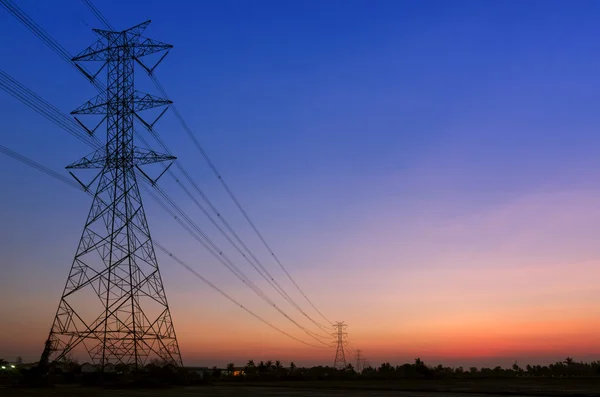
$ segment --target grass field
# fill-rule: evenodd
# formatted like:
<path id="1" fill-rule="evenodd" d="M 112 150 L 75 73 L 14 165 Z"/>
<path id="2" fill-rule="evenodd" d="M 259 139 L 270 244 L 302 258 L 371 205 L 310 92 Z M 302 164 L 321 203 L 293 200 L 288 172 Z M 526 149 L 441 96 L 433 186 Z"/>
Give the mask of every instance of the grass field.
<path id="1" fill-rule="evenodd" d="M 130 396 L 154 396 L 158 397 L 195 396 L 205 396 L 210 397 L 233 396 L 302 397 L 306 396 L 317 397 L 333 396 L 364 397 L 368 396 L 431 397 L 437 396 L 448 397 L 497 397 L 510 395 L 515 397 L 536 396 L 586 397 L 600 395 L 600 379 L 518 379 L 512 380 L 433 381 L 390 381 L 332 382 L 271 382 L 267 384 L 236 384 L 226 383 L 207 386 L 185 387 L 176 387 L 165 389 L 117 389 L 87 388 L 68 386 L 43 389 L 24 389 L 0 388 L 0 397 L 23 396 L 38 397 L 42 396 L 89 397 L 109 396 L 113 397 Z"/>

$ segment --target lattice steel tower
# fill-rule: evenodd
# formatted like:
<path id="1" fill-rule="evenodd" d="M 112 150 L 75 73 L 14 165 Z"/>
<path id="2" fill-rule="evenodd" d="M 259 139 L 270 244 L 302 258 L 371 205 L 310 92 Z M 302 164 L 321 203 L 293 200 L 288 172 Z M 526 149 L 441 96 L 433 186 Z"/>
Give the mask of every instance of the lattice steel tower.
<path id="1" fill-rule="evenodd" d="M 140 368 L 151 360 L 182 367 L 182 362 L 174 328 L 136 178 L 136 170 L 142 172 L 140 166 L 165 161 L 174 161 L 174 157 L 135 147 L 133 141 L 135 117 L 150 128 L 162 115 L 171 101 L 134 91 L 134 63 L 138 61 L 149 73 L 162 61 L 172 46 L 141 36 L 150 21 L 119 32 L 94 29 L 99 40 L 74 58 L 73 62 L 86 61 L 104 62 L 96 74 L 107 67 L 107 89 L 71 113 L 101 115 L 107 126 L 107 140 L 105 146 L 67 167 L 67 169 L 102 169 L 94 179 L 98 181 L 92 205 L 40 363 L 56 362 L 78 352 L 87 352 L 93 362 L 102 366 L 121 363 Z M 166 107 L 152 123 L 146 123 L 137 112 L 156 107 Z M 165 52 L 151 68 L 140 61 L 143 56 Z"/>
<path id="2" fill-rule="evenodd" d="M 346 369 L 347 365 L 345 355 L 344 348 L 346 345 L 346 340 L 347 334 L 345 330 L 347 326 L 344 322 L 336 322 L 333 326 L 336 331 L 332 335 L 337 338 L 336 356 L 334 362 L 334 368 L 342 370 Z"/>

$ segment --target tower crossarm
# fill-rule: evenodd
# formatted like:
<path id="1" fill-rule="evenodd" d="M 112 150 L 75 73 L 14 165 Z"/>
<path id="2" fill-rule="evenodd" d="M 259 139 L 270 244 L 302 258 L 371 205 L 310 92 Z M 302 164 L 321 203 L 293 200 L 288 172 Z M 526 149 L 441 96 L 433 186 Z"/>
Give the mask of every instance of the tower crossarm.
<path id="1" fill-rule="evenodd" d="M 118 157 L 110 156 L 107 158 L 106 153 L 106 149 L 102 148 L 97 150 L 89 155 L 73 163 L 66 167 L 68 169 L 101 169 L 105 167 L 116 168 L 121 165 Z M 155 163 L 176 160 L 175 156 L 158 153 L 154 151 L 137 147 L 133 151 L 131 159 L 133 165 L 141 166 Z"/>
<path id="2" fill-rule="evenodd" d="M 118 33 L 127 32 L 131 33 L 136 36 L 140 36 L 146 29 L 151 22 L 151 19 L 146 21 L 125 30 L 121 32 L 117 32 L 108 30 L 94 28 L 93 31 L 100 36 L 105 38 L 110 39 L 111 35 L 120 34 Z"/>
<path id="3" fill-rule="evenodd" d="M 105 91 L 81 105 L 70 113 L 74 115 L 82 114 L 87 115 L 103 115 L 109 113 L 109 105 L 111 105 L 111 98 L 109 98 L 106 91 Z M 137 112 L 149 109 L 163 106 L 167 106 L 173 103 L 171 100 L 164 99 L 147 93 L 141 92 L 136 90 L 133 95 L 132 107 L 132 111 Z"/>
<path id="4" fill-rule="evenodd" d="M 107 61 L 111 60 L 111 51 L 125 48 L 125 45 L 117 45 L 107 46 L 104 37 L 75 57 L 71 59 L 76 62 L 81 61 Z M 132 52 L 135 57 L 139 58 L 156 53 L 170 50 L 174 46 L 148 38 L 143 38 L 142 42 L 133 44 L 131 47 L 133 47 Z"/>
<path id="5" fill-rule="evenodd" d="M 94 29 L 94 32 L 101 37 L 93 44 L 76 56 L 71 59 L 76 62 L 81 61 L 107 61 L 114 60 L 115 54 L 121 50 L 126 49 L 128 56 L 139 58 L 152 54 L 170 50 L 173 46 L 156 40 L 140 36 L 151 21 L 147 21 L 132 28 L 118 32 L 98 29 Z"/>

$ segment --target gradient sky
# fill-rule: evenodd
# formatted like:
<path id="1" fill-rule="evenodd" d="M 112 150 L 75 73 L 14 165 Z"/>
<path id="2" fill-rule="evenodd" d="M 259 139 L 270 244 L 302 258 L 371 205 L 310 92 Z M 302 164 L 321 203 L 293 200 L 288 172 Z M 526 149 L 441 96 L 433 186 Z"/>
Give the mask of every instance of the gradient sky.
<path id="1" fill-rule="evenodd" d="M 197 1 L 94 1 L 117 29 L 153 19 L 146 35 L 176 46 L 157 71 L 159 78 L 217 166 L 298 283 L 329 319 L 347 321 L 350 341 L 373 363 L 411 361 L 416 357 L 449 365 L 509 365 L 513 362 L 546 363 L 572 356 L 579 360 L 597 359 L 599 353 L 600 207 L 600 95 L 599 3 L 594 1 Z M 0 157 L 0 336 L 0 357 L 37 360 L 48 332 L 90 204 L 90 198 L 7 157 Z M 332 363 L 334 350 L 307 348 L 264 326 L 197 280 L 163 255 L 158 255 L 185 364 L 209 365 L 242 364 L 249 359 L 294 361 L 299 365 Z M 93 96 L 93 88 L 2 8 L 0 12 L 1 68 L 67 113 Z M 4 92 L 0 92 L 0 143 L 64 173 L 64 166 L 89 152 L 88 148 Z M 308 341 L 306 336 L 246 289 L 147 197 L 146 208 L 153 236 L 219 286 L 276 325 Z M 171 114 L 156 127 L 163 139 L 286 289 L 309 309 L 249 229 Z M 19 1 L 22 8 L 74 55 L 95 41 L 91 28 L 101 26 L 79 0 Z M 164 178 L 163 186 L 221 245 L 226 246 L 176 184 Z M 141 73 L 136 82 L 144 91 L 157 92 Z"/>

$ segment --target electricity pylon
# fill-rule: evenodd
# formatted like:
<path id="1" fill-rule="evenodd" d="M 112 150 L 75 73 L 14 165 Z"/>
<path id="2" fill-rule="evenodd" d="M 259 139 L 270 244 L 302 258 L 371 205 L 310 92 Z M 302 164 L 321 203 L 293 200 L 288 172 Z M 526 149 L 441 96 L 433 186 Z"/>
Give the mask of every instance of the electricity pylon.
<path id="1" fill-rule="evenodd" d="M 93 29 L 100 39 L 72 60 L 104 62 L 96 74 L 107 67 L 107 89 L 71 113 L 101 115 L 107 126 L 107 140 L 105 146 L 67 167 L 68 170 L 97 168 L 101 170 L 97 176 L 98 182 L 89 214 L 40 363 L 42 365 L 62 360 L 79 350 L 86 350 L 93 362 L 103 368 L 108 364 L 125 364 L 138 368 L 151 361 L 178 366 L 183 366 L 174 328 L 139 190 L 136 171 L 147 177 L 140 167 L 147 164 L 174 160 L 175 157 L 136 147 L 133 143 L 134 118 L 151 128 L 173 102 L 134 90 L 134 66 L 136 61 L 150 73 L 162 61 L 172 46 L 142 36 L 150 20 L 129 29 L 119 32 Z M 148 123 L 138 115 L 139 111 L 158 107 L 166 107 L 153 122 Z M 141 60 L 144 56 L 164 52 L 154 67 L 147 67 Z M 92 185 L 85 185 L 71 173 L 87 189 Z M 87 131 L 92 135 L 97 128 Z"/>
<path id="2" fill-rule="evenodd" d="M 347 367 L 344 349 L 346 345 L 346 338 L 347 334 L 345 330 L 347 326 L 344 322 L 336 322 L 333 326 L 336 331 L 332 335 L 337 338 L 336 354 L 334 362 L 334 368 L 341 370 L 343 370 Z"/>

